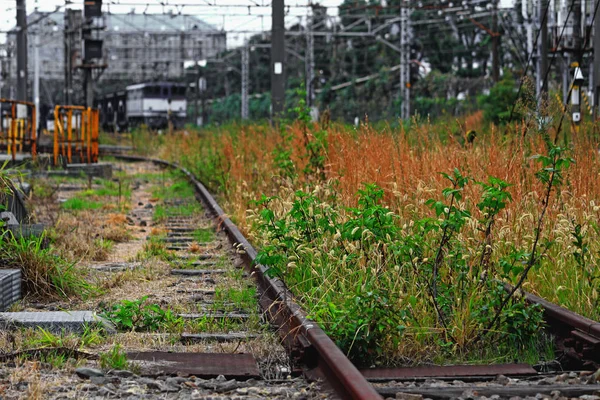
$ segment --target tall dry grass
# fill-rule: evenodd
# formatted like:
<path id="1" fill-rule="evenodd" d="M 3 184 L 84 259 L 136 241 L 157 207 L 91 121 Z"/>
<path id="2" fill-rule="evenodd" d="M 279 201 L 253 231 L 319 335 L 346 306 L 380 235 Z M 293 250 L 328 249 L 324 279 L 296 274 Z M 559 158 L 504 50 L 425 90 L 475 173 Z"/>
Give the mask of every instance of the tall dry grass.
<path id="1" fill-rule="evenodd" d="M 367 124 L 356 128 L 339 125 L 328 126 L 327 177 L 334 182 L 338 200 L 349 206 L 355 205 L 357 191 L 366 183 L 375 183 L 385 190 L 385 204 L 401 217 L 400 225 L 433 213 L 424 203 L 431 198 L 440 198 L 442 189 L 448 185 L 440 174 L 457 168 L 477 181 L 486 181 L 489 176 L 495 176 L 512 184 L 509 190 L 513 200 L 496 221 L 492 241 L 495 255 L 500 256 L 513 246 L 526 249 L 530 247 L 540 207 L 543 188 L 534 175 L 540 166 L 531 156 L 545 152 L 544 141 L 529 124 L 521 123 L 514 124 L 508 133 L 494 126 L 485 126 L 479 113 L 455 123 L 413 123 L 409 129 L 387 127 L 376 130 Z M 166 157 L 181 160 L 206 180 L 213 182 L 213 190 L 218 190 L 227 211 L 246 232 L 251 234 L 246 219 L 248 209 L 254 208 L 253 202 L 263 194 L 270 196 L 278 195 L 283 187 L 302 187 L 306 178 L 300 173 L 308 161 L 304 148 L 303 128 L 298 122 L 284 128 L 291 138 L 287 146 L 292 150 L 291 157 L 300 175 L 296 180 L 281 175 L 274 165 L 276 148 L 283 143 L 281 131 L 265 125 L 229 126 L 211 131 L 177 137 L 163 150 Z M 540 266 L 528 279 L 525 288 L 592 318 L 600 318 L 597 289 L 585 283 L 583 273 L 574 262 L 571 232 L 576 224 L 582 224 L 590 251 L 587 262 L 597 267 L 597 257 L 600 252 L 600 230 L 598 224 L 600 201 L 600 163 L 598 151 L 598 126 L 590 123 L 582 126 L 579 134 L 566 135 L 571 150 L 570 156 L 577 162 L 565 173 L 565 183 L 551 199 L 544 226 L 544 236 L 555 242 Z M 479 198 L 480 188 L 471 184 L 465 191 L 465 205 L 473 208 Z M 465 241 L 477 242 L 481 236 L 473 222 L 462 234 Z M 473 144 L 464 143 L 464 131 L 475 129 L 479 133 Z M 207 165 L 213 170 L 206 175 Z"/>

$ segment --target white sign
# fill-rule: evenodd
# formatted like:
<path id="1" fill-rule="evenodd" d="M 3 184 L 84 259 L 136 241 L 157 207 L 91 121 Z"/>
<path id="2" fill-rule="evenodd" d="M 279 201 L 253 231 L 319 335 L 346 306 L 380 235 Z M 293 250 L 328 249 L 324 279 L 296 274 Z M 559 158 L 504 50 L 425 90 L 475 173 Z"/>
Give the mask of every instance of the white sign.
<path id="1" fill-rule="evenodd" d="M 27 106 L 22 104 L 17 104 L 16 106 L 17 118 L 20 119 L 26 119 L 27 117 Z"/>
<path id="2" fill-rule="evenodd" d="M 281 62 L 275 62 L 274 65 L 274 74 L 278 75 L 282 74 L 283 70 L 283 66 Z"/>
<path id="3" fill-rule="evenodd" d="M 198 85 L 200 92 L 204 92 L 205 91 L 207 86 L 207 82 L 205 78 L 204 77 L 200 77 L 202 78 L 199 78 Z"/>
<path id="4" fill-rule="evenodd" d="M 573 105 L 579 105 L 580 103 L 580 92 L 579 87 L 574 86 L 572 90 L 571 103 Z"/>

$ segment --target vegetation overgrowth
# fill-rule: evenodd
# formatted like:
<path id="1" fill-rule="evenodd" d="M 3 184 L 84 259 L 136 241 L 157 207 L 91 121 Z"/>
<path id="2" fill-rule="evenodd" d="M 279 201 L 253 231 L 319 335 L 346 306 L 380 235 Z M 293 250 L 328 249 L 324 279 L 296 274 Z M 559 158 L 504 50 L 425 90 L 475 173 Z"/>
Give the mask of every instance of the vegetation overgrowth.
<path id="1" fill-rule="evenodd" d="M 485 121 L 482 111 L 459 121 L 414 121 L 398 128 L 375 128 L 366 123 L 356 128 L 322 121 L 313 124 L 301 103 L 296 110 L 297 120 L 277 125 L 232 125 L 176 136 L 164 149 L 164 155 L 183 163 L 220 195 L 228 212 L 260 248 L 259 261 L 271 268 L 272 274 L 283 277 L 308 311 L 347 352 L 361 363 L 436 361 L 461 358 L 527 357 L 527 349 L 537 350 L 542 322 L 540 309 L 525 305 L 517 290 L 510 298 L 500 282 L 509 282 L 594 319 L 600 318 L 599 282 L 595 261 L 599 251 L 598 126 L 585 121 L 576 135 L 569 123 L 562 123 L 558 105 L 547 106 L 548 119 L 538 120 L 527 103 L 517 105 L 518 121 L 501 128 Z"/>

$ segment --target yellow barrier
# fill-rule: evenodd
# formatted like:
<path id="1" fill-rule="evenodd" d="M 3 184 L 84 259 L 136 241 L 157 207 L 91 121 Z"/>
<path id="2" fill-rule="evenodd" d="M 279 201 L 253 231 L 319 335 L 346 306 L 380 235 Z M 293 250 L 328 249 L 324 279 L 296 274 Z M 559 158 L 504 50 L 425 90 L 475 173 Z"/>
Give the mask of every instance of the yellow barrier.
<path id="1" fill-rule="evenodd" d="M 37 154 L 36 114 L 36 109 L 34 104 L 30 102 L 6 99 L 0 99 L 0 111 L 2 104 L 10 104 L 10 110 L 8 113 L 0 112 L 0 143 L 2 146 L 6 145 L 6 153 L 12 156 L 14 162 L 17 153 L 22 153 L 24 150 L 30 152 L 34 160 Z M 19 105 L 25 107 L 25 115 L 19 115 L 18 108 Z"/>
<path id="2" fill-rule="evenodd" d="M 65 158 L 68 164 L 72 163 L 74 154 L 78 156 L 80 162 L 91 163 L 96 163 L 98 160 L 98 136 L 99 114 L 97 109 L 87 108 L 80 106 L 56 106 L 54 112 L 54 164 L 59 165 L 59 156 Z"/>

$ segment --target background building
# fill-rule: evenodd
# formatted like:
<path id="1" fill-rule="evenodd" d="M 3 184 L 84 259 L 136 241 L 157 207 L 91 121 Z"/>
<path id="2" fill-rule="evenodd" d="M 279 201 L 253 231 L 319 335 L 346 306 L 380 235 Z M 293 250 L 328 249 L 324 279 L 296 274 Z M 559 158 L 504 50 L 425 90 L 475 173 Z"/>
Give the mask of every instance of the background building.
<path id="1" fill-rule="evenodd" d="M 155 80 L 186 81 L 184 64 L 212 57 L 226 49 L 226 33 L 193 16 L 180 14 L 151 14 L 130 12 L 126 14 L 104 13 L 101 24 L 106 28 L 98 31 L 98 35 L 104 41 L 102 64 L 107 67 L 102 71 L 98 71 L 96 91 L 99 95 L 105 91 L 120 89 L 130 84 Z M 40 103 L 50 105 L 63 101 L 66 80 L 71 79 L 72 102 L 80 104 L 82 91 L 81 54 L 81 10 L 67 10 L 67 12 L 41 13 L 36 11 L 28 15 L 28 66 L 29 92 L 33 87 L 34 72 L 36 61 L 36 45 L 38 49 L 40 79 Z M 16 35 L 10 34 L 2 49 L 4 55 L 3 74 L 6 78 L 2 96 L 15 97 L 10 91 L 14 86 L 16 66 Z"/>

